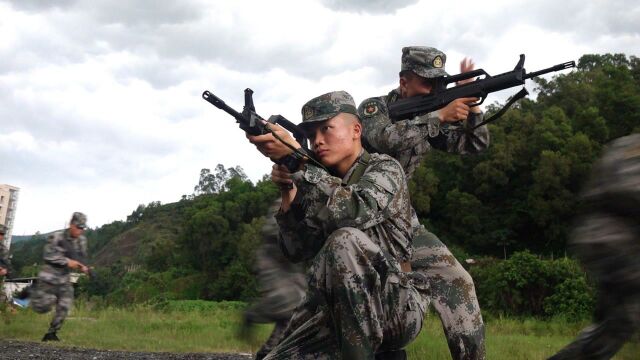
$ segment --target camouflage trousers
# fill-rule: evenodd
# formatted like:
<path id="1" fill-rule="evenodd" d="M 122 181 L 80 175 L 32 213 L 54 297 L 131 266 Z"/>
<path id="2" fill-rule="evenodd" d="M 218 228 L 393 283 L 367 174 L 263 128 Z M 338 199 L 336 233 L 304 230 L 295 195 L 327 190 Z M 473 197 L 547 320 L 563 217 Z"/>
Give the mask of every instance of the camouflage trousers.
<path id="1" fill-rule="evenodd" d="M 584 329 L 572 343 L 568 345 L 550 359 L 609 359 L 615 355 L 627 340 L 640 330 L 640 251 L 640 227 L 637 219 L 631 219 L 603 213 L 594 213 L 582 218 L 575 230 L 569 247 L 596 282 L 598 294 L 593 324 Z"/>
<path id="2" fill-rule="evenodd" d="M 415 285 L 409 274 L 403 273 L 391 264 L 381 249 L 363 232 L 354 228 L 341 228 L 330 235 L 322 248 L 312 261 L 308 273 L 308 288 L 303 301 L 296 309 L 282 340 L 264 359 L 373 359 L 376 352 L 401 349 L 411 342 L 420 333 L 425 309 L 428 305 L 419 291 L 427 291 L 426 283 Z"/>
<path id="3" fill-rule="evenodd" d="M 31 306 L 34 311 L 38 313 L 45 313 L 51 310 L 55 304 L 55 313 L 49 328 L 48 333 L 54 333 L 59 331 L 72 306 L 74 295 L 74 290 L 72 284 L 68 283 L 57 285 L 48 283 L 43 281 L 39 281 L 36 286 L 31 296 Z"/>
<path id="4" fill-rule="evenodd" d="M 430 287 L 431 303 L 441 320 L 451 354 L 453 359 L 485 359 L 484 325 L 472 278 L 443 243 L 433 234 L 426 230 L 424 226 L 419 225 L 418 219 L 414 216 L 414 254 L 411 262 L 413 271 L 418 272 L 428 279 Z"/>

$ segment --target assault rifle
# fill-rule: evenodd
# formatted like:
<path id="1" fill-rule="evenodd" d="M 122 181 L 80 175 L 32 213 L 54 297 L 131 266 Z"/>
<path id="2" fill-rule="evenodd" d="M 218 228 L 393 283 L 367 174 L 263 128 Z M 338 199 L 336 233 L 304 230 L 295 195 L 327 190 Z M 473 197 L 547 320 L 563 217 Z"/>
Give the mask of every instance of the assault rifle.
<path id="1" fill-rule="evenodd" d="M 390 118 L 394 120 L 403 120 L 438 110 L 446 106 L 455 99 L 469 97 L 477 97 L 481 101 L 469 105 L 470 107 L 479 105 L 483 103 L 488 94 L 520 85 L 524 85 L 525 80 L 545 74 L 575 67 L 575 62 L 571 61 L 563 63 L 538 71 L 527 73 L 524 67 L 525 55 L 521 54 L 518 62 L 513 70 L 494 76 L 489 75 L 485 70 L 479 69 L 452 76 L 446 76 L 437 80 L 434 89 L 431 93 L 398 100 L 388 105 Z M 495 119 L 504 113 L 512 103 L 528 94 L 524 88 L 513 97 L 500 111 L 477 127 Z M 479 78 L 474 81 L 449 88 L 446 87 L 452 83 L 472 78 Z"/>
<path id="2" fill-rule="evenodd" d="M 293 151 L 293 154 L 274 161 L 275 163 L 284 165 L 291 171 L 297 170 L 299 166 L 299 159 L 303 157 L 311 158 L 307 150 L 307 139 L 305 134 L 299 127 L 288 120 L 281 115 L 271 115 L 267 121 L 256 113 L 252 96 L 254 91 L 248 88 L 244 90 L 244 96 L 245 104 L 241 113 L 228 106 L 225 102 L 209 91 L 205 90 L 202 95 L 203 99 L 234 117 L 242 130 L 251 135 L 262 135 L 270 133 Z M 270 129 L 269 124 L 278 124 L 291 133 L 303 149 L 296 149 L 292 146 L 281 139 Z"/>

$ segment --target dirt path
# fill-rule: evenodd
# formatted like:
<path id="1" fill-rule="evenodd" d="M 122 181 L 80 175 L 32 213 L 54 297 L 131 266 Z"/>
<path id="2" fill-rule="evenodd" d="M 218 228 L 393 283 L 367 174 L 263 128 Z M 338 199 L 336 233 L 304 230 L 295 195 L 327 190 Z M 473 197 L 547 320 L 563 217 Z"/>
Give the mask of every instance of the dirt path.
<path id="1" fill-rule="evenodd" d="M 0 340 L 0 359 L 23 360 L 33 360 L 37 359 L 56 360 L 100 360 L 111 359 L 134 360 L 152 359 L 153 360 L 248 360 L 253 358 L 248 354 L 227 354 L 205 353 L 155 353 L 116 351 L 88 349 L 73 347 L 60 347 L 41 343 L 10 340 Z"/>

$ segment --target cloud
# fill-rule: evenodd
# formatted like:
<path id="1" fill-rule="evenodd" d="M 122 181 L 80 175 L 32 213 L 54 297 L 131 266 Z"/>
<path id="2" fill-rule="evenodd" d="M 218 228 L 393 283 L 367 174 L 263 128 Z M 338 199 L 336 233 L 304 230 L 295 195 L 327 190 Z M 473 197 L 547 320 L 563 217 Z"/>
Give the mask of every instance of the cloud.
<path id="1" fill-rule="evenodd" d="M 95 225 L 126 216 L 140 203 L 174 201 L 193 190 L 200 168 L 241 165 L 253 181 L 268 173 L 272 164 L 253 149 L 230 116 L 200 99 L 203 90 L 209 89 L 239 111 L 243 106 L 243 90 L 251 86 L 259 115 L 281 114 L 296 123 L 300 120 L 300 105 L 316 95 L 335 90 L 348 90 L 358 102 L 368 97 L 385 94 L 396 85 L 402 46 L 414 45 L 436 46 L 447 53 L 447 72 L 456 74 L 459 61 L 465 56 L 473 57 L 477 65 L 494 75 L 512 69 L 521 53 L 527 54 L 527 70 L 535 70 L 577 58 L 584 53 L 623 52 L 630 54 L 640 46 L 637 24 L 639 6 L 635 2 L 567 1 L 560 8 L 555 1 L 497 0 L 479 7 L 476 2 L 287 0 L 265 1 L 109 1 L 0 1 L 0 143 L 1 183 L 12 183 L 23 188 L 16 224 L 19 233 L 61 227 L 46 215 L 60 209 L 64 221 L 72 211 L 86 209 Z M 486 101 L 504 100 L 510 93 L 491 95 Z"/>
<path id="2" fill-rule="evenodd" d="M 327 7 L 333 10 L 339 11 L 356 12 L 378 14 L 391 14 L 397 10 L 416 3 L 419 1 L 417 0 L 346 0 L 348 1 L 340 0 L 321 0 L 321 3 Z"/>

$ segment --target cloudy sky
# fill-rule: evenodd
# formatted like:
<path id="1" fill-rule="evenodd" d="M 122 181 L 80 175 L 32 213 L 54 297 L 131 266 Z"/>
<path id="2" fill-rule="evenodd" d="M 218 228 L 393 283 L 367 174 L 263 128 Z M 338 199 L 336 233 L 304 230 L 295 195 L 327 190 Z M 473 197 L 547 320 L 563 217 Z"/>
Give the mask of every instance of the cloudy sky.
<path id="1" fill-rule="evenodd" d="M 214 168 L 219 162 L 227 167 L 241 165 L 253 181 L 269 172 L 271 164 L 249 145 L 230 117 L 200 98 L 206 88 L 240 111 L 245 87 L 252 87 L 258 112 L 264 116 L 280 114 L 298 123 L 300 106 L 308 99 L 331 90 L 349 90 L 358 103 L 367 97 L 384 94 L 396 85 L 402 46 L 431 45 L 446 51 L 448 73 L 459 73 L 459 63 L 466 54 L 492 75 L 511 70 L 522 52 L 527 55 L 526 69 L 535 70 L 581 57 L 585 53 L 623 53 L 637 56 L 640 45 L 640 5 L 638 1 L 515 0 L 477 1 L 358 0 L 226 1 L 185 0 L 179 1 L 144 0 L 130 1 L 104 0 L 0 1 L 0 182 L 21 187 L 14 233 L 19 235 L 62 228 L 74 210 L 87 212 L 92 227 L 124 218 L 139 204 L 154 201 L 173 202 L 192 192 L 201 168 Z M 517 89 L 490 96 L 487 102 L 502 101 Z"/>

